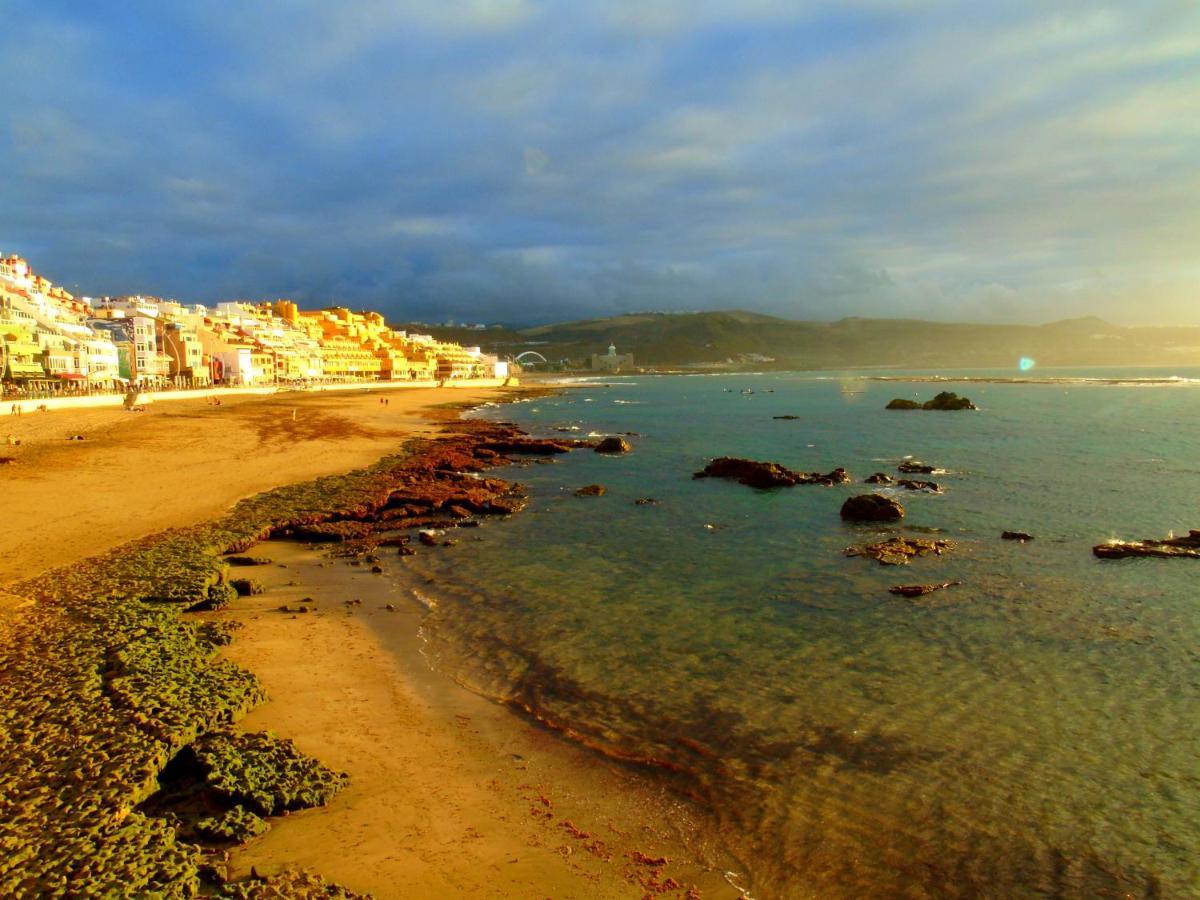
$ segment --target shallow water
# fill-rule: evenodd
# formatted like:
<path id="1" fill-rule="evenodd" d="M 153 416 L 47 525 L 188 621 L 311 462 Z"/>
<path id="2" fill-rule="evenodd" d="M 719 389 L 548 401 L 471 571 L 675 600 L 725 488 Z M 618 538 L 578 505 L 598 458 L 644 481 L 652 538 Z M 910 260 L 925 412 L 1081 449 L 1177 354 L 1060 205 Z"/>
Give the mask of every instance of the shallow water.
<path id="1" fill-rule="evenodd" d="M 586 452 L 506 474 L 530 485 L 530 512 L 460 536 L 461 545 L 412 558 L 414 570 L 434 579 L 425 629 L 439 665 L 482 692 L 509 700 L 593 747 L 643 763 L 712 810 L 715 829 L 747 865 L 757 897 L 1030 896 L 1197 896 L 1200 866 L 1200 564 L 1190 560 L 1097 561 L 1089 548 L 1111 537 L 1158 537 L 1200 526 L 1200 385 L 950 384 L 982 407 L 976 413 L 884 412 L 892 396 L 930 398 L 938 385 L 870 382 L 852 376 L 772 375 L 623 378 L 488 412 L 540 434 L 633 432 L 634 453 L 617 458 Z M 842 555 L 845 547 L 896 532 L 842 525 L 837 510 L 871 472 L 891 472 L 907 454 L 945 468 L 940 495 L 897 492 L 908 513 L 901 533 L 950 538 L 957 551 L 896 568 Z M 840 487 L 800 486 L 766 492 L 691 474 L 716 455 L 749 456 L 810 472 L 846 466 L 858 483 Z M 913 602 L 891 596 L 890 584 L 956 580 L 964 583 Z M 575 498 L 574 488 L 597 481 L 609 489 L 603 498 Z M 1005 529 L 1032 532 L 1030 544 L 999 540 Z M 1126 372 L 1197 377 L 1198 371 Z"/>

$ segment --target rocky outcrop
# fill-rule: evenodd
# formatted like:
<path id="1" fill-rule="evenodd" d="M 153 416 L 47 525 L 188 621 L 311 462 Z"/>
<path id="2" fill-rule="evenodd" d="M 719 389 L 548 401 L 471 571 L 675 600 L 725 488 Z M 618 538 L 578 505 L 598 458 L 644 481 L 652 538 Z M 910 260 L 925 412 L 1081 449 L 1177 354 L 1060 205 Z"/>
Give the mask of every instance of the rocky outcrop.
<path id="1" fill-rule="evenodd" d="M 1028 533 L 1017 531 L 1004 531 L 1001 535 L 1001 539 L 1024 542 L 1033 540 L 1034 536 Z"/>
<path id="2" fill-rule="evenodd" d="M 802 484 L 816 484 L 828 486 L 849 483 L 852 477 L 841 466 L 828 473 L 808 473 L 791 470 L 777 463 L 756 461 L 742 458 L 721 457 L 711 461 L 704 470 L 694 473 L 693 478 L 715 477 L 733 479 L 743 484 L 760 489 L 791 486 Z"/>
<path id="3" fill-rule="evenodd" d="M 905 514 L 904 507 L 895 499 L 876 493 L 853 496 L 842 505 L 840 513 L 842 519 L 849 521 L 869 522 L 874 521 L 896 521 L 902 519 Z"/>
<path id="4" fill-rule="evenodd" d="M 938 539 L 924 539 L 895 536 L 886 540 L 870 544 L 848 548 L 843 552 L 847 556 L 854 557 L 858 556 L 871 558 L 883 565 L 906 565 L 911 558 L 924 556 L 932 554 L 938 556 L 955 548 L 953 541 Z"/>
<path id="5" fill-rule="evenodd" d="M 1125 541 L 1115 540 L 1093 547 L 1093 554 L 1102 559 L 1118 559 L 1131 557 L 1188 558 L 1200 558 L 1200 530 L 1192 529 L 1186 537 L 1170 537 L 1160 540 L 1150 539 L 1135 541 Z"/>
<path id="6" fill-rule="evenodd" d="M 903 398 L 895 398 L 887 404 L 886 409 L 891 410 L 932 410 L 941 411 L 976 410 L 977 408 L 968 398 L 960 397 L 952 392 L 941 392 L 932 399 L 923 403 Z"/>
<path id="7" fill-rule="evenodd" d="M 777 463 L 756 461 L 742 458 L 720 457 L 713 460 L 702 470 L 693 474 L 696 479 L 710 477 L 733 479 L 742 484 L 757 488 L 765 488 L 791 486 L 799 483 L 803 473 L 795 472 Z"/>
<path id="8" fill-rule="evenodd" d="M 894 479 L 889 475 L 885 473 L 875 473 L 864 480 L 864 483 L 871 484 L 876 484 L 889 485 L 894 483 Z"/>
<path id="9" fill-rule="evenodd" d="M 579 488 L 574 492 L 576 496 L 593 496 L 597 497 L 602 496 L 607 492 L 605 486 L 598 484 L 592 484 Z"/>
<path id="10" fill-rule="evenodd" d="M 939 471 L 937 467 L 923 463 L 919 460 L 913 459 L 905 459 L 897 467 L 898 471 L 905 474 L 933 474 Z"/>
<path id="11" fill-rule="evenodd" d="M 596 453 L 618 454 L 630 452 L 632 448 L 631 444 L 622 437 L 614 436 L 604 438 L 594 448 Z"/>
<path id="12" fill-rule="evenodd" d="M 977 408 L 968 398 L 960 397 L 952 392 L 941 392 L 932 399 L 924 404 L 922 408 L 928 410 L 950 411 L 965 410 L 976 410 Z"/>

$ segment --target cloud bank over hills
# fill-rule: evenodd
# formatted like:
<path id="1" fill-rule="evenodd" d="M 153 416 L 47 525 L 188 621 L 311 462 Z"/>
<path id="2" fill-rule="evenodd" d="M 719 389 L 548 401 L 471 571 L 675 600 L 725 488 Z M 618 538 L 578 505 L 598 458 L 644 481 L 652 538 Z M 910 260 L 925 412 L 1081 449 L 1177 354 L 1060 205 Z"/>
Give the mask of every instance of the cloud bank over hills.
<path id="1" fill-rule="evenodd" d="M 94 293 L 145 291 L 199 300 L 266 295 L 374 306 L 407 318 L 468 318 L 529 323 L 649 309 L 750 308 L 791 318 L 832 319 L 850 315 L 1032 323 L 1092 313 L 1117 322 L 1200 323 L 1200 91 L 1200 8 L 1193 3 L 1051 5 L 850 2 L 842 4 L 481 0 L 459 4 L 374 0 L 177 4 L 15 0 L 0 46 L 11 79 L 0 121 L 0 162 L 6 173 L 0 249 L 22 252 L 55 279 Z"/>

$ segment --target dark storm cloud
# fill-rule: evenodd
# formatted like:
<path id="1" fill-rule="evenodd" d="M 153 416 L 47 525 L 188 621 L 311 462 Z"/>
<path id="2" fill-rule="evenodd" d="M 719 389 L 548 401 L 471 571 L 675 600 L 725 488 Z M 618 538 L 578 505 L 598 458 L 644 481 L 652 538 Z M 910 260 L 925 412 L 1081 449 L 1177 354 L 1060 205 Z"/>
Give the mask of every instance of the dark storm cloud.
<path id="1" fill-rule="evenodd" d="M 1195 236 L 1200 230 L 1200 18 L 1192 3 L 1054 5 L 851 2 L 844 4 L 664 2 L 545 3 L 522 0 L 443 2 L 70 3 L 18 2 L 0 39 L 9 84 L 0 118 L 0 160 L 6 172 L 0 249 L 23 252 L 50 276 L 90 293 L 145 291 L 198 300 L 285 295 L 310 303 L 339 301 L 417 317 L 533 321 L 647 309 L 752 308 L 800 318 L 881 315 L 1031 322 L 1094 312 L 1118 320 L 1200 321 Z"/>

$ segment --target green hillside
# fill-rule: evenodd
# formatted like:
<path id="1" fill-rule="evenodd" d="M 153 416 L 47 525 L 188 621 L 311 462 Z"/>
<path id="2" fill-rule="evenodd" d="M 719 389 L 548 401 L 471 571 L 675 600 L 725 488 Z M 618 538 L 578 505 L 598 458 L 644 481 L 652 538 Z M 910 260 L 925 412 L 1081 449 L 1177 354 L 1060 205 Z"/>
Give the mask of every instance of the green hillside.
<path id="1" fill-rule="evenodd" d="M 1200 327 L 1119 327 L 1093 317 L 1062 321 L 1040 326 L 962 324 L 899 319 L 846 318 L 832 323 L 802 322 L 741 311 L 682 314 L 641 314 L 555 324 L 520 330 L 501 329 L 413 328 L 430 332 L 440 338 L 483 347 L 485 351 L 512 358 L 525 350 L 536 350 L 553 362 L 568 360 L 576 367 L 585 367 L 593 353 L 603 353 L 612 342 L 620 353 L 632 353 L 638 366 L 667 367 L 710 365 L 793 368 L 886 367 L 1008 367 L 1022 357 L 1034 358 L 1041 366 L 1135 365 L 1200 365 Z"/>

